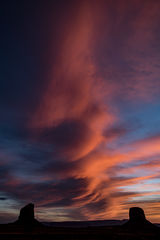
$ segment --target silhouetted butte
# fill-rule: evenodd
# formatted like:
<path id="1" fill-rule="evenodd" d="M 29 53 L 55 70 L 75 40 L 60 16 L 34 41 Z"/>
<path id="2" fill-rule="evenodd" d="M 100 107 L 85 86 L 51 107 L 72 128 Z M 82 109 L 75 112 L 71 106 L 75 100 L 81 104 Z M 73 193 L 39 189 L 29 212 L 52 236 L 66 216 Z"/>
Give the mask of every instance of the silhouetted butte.
<path id="1" fill-rule="evenodd" d="M 132 207 L 131 209 L 130 207 L 129 214 L 129 218 L 128 223 L 127 221 L 124 225 L 124 227 L 131 229 L 137 230 L 148 229 L 148 230 L 152 229 L 156 229 L 157 227 L 146 219 L 145 214 L 142 208 L 136 207 Z"/>
<path id="2" fill-rule="evenodd" d="M 26 226 L 30 226 L 41 225 L 41 223 L 35 219 L 34 214 L 34 205 L 33 203 L 29 203 L 29 204 L 22 208 L 21 207 L 20 213 L 18 219 L 15 223 L 18 224 Z"/>

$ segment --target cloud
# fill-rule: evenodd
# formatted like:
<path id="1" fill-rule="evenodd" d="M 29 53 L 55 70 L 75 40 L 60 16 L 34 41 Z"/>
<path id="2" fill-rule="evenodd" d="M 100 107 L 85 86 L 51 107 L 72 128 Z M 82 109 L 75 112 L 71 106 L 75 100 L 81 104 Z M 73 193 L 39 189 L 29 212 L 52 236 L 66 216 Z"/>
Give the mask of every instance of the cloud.
<path id="1" fill-rule="evenodd" d="M 91 151 L 99 144 L 101 139 L 99 135 L 93 132 L 93 130 L 84 122 L 86 121 L 75 119 L 77 120 L 67 120 L 59 124 L 58 126 L 44 130 L 41 137 L 43 142 L 51 143 L 55 147 L 57 152 L 58 152 L 63 156 L 70 158 L 71 160 L 75 160 L 84 156 Z"/>
<path id="2" fill-rule="evenodd" d="M 0 201 L 4 201 L 8 199 L 5 197 L 0 197 Z"/>
<path id="3" fill-rule="evenodd" d="M 142 103 L 154 102 L 158 95 L 160 87 L 159 80 L 159 55 L 157 50 L 159 45 L 159 3 L 151 1 L 120 1 L 115 2 L 99 0 L 91 1 L 83 0 L 79 2 L 72 1 L 46 5 L 47 18 L 41 15 L 42 6 L 38 6 L 37 14 L 40 24 L 34 17 L 34 7 L 30 19 L 25 12 L 23 23 L 18 20 L 17 36 L 18 40 L 12 43 L 18 51 L 17 55 L 13 50 L 13 59 L 19 59 L 10 63 L 12 70 L 3 86 L 9 100 L 4 101 L 4 93 L 1 97 L 4 103 L 3 128 L 0 141 L 3 143 L 0 154 L 1 162 L 0 167 L 1 183 L 0 190 L 19 202 L 34 201 L 41 211 L 45 209 L 61 209 L 61 213 L 65 218 L 84 219 L 102 219 L 112 217 L 121 216 L 125 213 L 127 204 L 135 197 L 146 196 L 144 192 L 140 193 L 131 190 L 127 192 L 128 188 L 141 182 L 156 178 L 159 170 L 160 140 L 159 135 L 133 141 L 132 135 L 130 141 L 126 140 L 130 133 L 134 135 L 133 123 L 126 119 L 126 110 L 132 118 L 132 112 Z M 20 45 L 19 42 L 23 34 L 25 39 Z M 22 59 L 23 49 L 27 60 Z M 7 84 L 13 75 L 12 85 Z M 14 29 L 15 21 L 10 28 Z M 28 19 L 33 26 L 27 24 Z M 128 103 L 129 109 L 125 110 Z M 153 158 L 157 157 L 157 161 Z"/>

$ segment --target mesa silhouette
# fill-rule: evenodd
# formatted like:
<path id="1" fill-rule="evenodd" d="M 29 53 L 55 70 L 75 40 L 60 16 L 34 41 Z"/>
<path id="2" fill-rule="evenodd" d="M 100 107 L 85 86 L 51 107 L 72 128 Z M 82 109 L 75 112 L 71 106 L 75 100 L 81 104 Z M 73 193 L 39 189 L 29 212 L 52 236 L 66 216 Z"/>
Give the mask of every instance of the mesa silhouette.
<path id="1" fill-rule="evenodd" d="M 63 227 L 63 224 L 56 227 L 52 227 L 40 222 L 35 218 L 34 211 L 34 203 L 30 203 L 20 209 L 20 213 L 18 218 L 15 222 L 7 224 L 0 224 L 0 239 L 4 239 L 8 240 L 13 239 L 26 240 L 35 239 L 39 240 L 43 239 L 47 240 L 54 239 L 65 239 L 70 240 L 75 239 L 79 240 L 81 239 L 86 240 L 93 239 L 116 239 L 123 240 L 121 239 L 130 240 L 145 240 L 160 240 L 160 228 L 148 221 L 145 216 L 143 209 L 138 207 L 134 207 L 130 208 L 129 213 L 129 220 L 127 220 L 122 224 L 120 226 L 120 221 L 114 226 L 100 226 L 96 226 L 100 221 L 94 221 L 94 226 L 92 226 L 92 221 L 88 221 L 88 225 L 85 227 Z M 106 223 L 108 221 L 101 221 Z"/>
<path id="2" fill-rule="evenodd" d="M 129 214 L 129 219 L 124 225 L 124 227 L 135 230 L 140 230 L 144 229 L 145 230 L 156 229 L 157 227 L 157 226 L 153 224 L 149 221 L 146 219 L 145 214 L 142 208 L 136 207 L 132 207 L 131 209 L 130 207 Z"/>
<path id="3" fill-rule="evenodd" d="M 42 225 L 39 221 L 35 219 L 34 214 L 34 205 L 33 203 L 29 203 L 29 204 L 25 206 L 22 209 L 21 207 L 20 213 L 18 219 L 14 224 L 16 224 L 26 226 L 37 226 Z"/>

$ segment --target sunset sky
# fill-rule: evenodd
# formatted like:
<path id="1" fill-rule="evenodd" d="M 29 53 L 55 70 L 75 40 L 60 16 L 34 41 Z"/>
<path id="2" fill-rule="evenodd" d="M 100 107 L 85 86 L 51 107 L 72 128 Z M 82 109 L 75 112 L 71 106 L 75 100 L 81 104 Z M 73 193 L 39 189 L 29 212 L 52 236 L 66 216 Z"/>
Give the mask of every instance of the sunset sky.
<path id="1" fill-rule="evenodd" d="M 100 219 L 121 219 L 128 218 L 128 209 L 132 206 L 142 207 L 146 214 L 147 218 L 153 222 L 160 222 L 160 0 L 153 0 L 43 0 L 21 1 L 3 0 L 1 4 L 1 10 L 0 44 L 1 48 L 0 83 L 0 222 L 4 223 L 16 220 L 20 208 L 31 201 L 35 204 L 36 217 L 41 221 L 95 220 Z"/>

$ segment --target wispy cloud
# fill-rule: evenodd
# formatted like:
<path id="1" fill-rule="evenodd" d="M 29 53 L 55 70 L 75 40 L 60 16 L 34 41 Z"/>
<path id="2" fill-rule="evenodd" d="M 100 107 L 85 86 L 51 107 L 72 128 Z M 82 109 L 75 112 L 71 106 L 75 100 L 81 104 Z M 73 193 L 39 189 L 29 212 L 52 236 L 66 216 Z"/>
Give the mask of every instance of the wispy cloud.
<path id="1" fill-rule="evenodd" d="M 3 94 L 2 107 L 4 114 L 1 120 L 0 151 L 0 190 L 3 194 L 0 199 L 11 212 L 11 207 L 5 199 L 14 199 L 20 205 L 32 200 L 38 207 L 38 213 L 41 219 L 52 219 L 48 209 L 55 211 L 54 219 L 77 219 L 77 212 L 80 219 L 97 219 L 127 217 L 127 208 L 133 204 L 138 204 L 146 209 L 153 203 L 153 211 L 149 214 L 150 218 L 156 220 L 159 216 L 156 212 L 159 203 L 155 199 L 159 194 L 157 182 L 159 178 L 160 135 L 152 132 L 152 125 L 144 134 L 140 133 L 144 128 L 142 119 L 147 122 L 147 115 L 140 114 L 145 106 L 151 109 L 154 104 L 159 104 L 159 92 L 160 88 L 159 73 L 159 25 L 160 19 L 158 9 L 160 4 L 156 1 L 126 1 L 84 0 L 80 1 L 71 1 L 66 5 L 65 1 L 61 4 L 55 3 L 46 5 L 47 18 L 40 21 L 43 30 L 37 30 L 37 20 L 33 19 L 33 28 L 29 32 L 37 41 L 36 51 L 32 44 L 34 40 L 22 37 L 22 42 L 26 43 L 31 52 L 40 57 L 34 57 L 28 66 L 29 70 L 26 75 L 15 67 L 12 74 L 17 79 L 14 86 L 8 89 L 6 83 L 0 83 L 7 91 L 8 101 Z M 39 5 L 36 16 L 40 19 L 42 9 Z M 5 216 L 9 219 L 14 216 L 15 212 Z M 33 65 L 38 73 L 33 75 Z M 142 188 L 141 183 L 145 184 L 146 191 Z M 27 25 L 28 15 L 24 17 Z M 25 75 L 20 81 L 18 76 Z M 21 56 L 22 47 L 18 47 Z M 156 131 L 160 132 L 158 126 Z M 20 67 L 22 63 L 17 63 Z"/>

